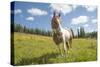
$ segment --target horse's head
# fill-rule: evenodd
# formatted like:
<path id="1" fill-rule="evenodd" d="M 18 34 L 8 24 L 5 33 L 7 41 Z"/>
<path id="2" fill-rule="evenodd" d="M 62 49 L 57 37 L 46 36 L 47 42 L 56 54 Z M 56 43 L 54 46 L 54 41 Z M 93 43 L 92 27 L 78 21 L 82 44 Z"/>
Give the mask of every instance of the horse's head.
<path id="1" fill-rule="evenodd" d="M 61 14 L 60 12 L 57 16 L 56 13 L 55 11 L 54 11 L 52 19 L 52 28 L 55 29 L 59 28 L 59 24 L 61 23 L 61 19 L 60 18 Z"/>

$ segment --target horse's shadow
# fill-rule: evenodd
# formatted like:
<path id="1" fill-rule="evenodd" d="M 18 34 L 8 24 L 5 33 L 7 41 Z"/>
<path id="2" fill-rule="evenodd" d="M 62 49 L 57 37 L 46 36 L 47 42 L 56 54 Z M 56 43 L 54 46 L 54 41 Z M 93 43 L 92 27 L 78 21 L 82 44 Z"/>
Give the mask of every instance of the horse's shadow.
<path id="1" fill-rule="evenodd" d="M 46 54 L 39 57 L 31 58 L 23 58 L 16 64 L 14 65 L 23 65 L 36 64 L 42 64 L 53 63 L 48 61 L 50 58 L 55 58 L 60 54 L 58 53 L 48 53 L 50 54 Z"/>

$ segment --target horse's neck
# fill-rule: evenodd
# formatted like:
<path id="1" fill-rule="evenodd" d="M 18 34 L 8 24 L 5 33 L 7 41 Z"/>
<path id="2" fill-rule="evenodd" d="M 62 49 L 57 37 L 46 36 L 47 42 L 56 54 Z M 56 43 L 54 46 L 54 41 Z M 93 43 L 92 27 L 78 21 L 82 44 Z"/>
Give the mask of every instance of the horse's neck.
<path id="1" fill-rule="evenodd" d="M 62 26 L 60 24 L 58 28 L 53 28 L 54 35 L 55 33 L 56 35 L 60 33 L 61 33 L 62 29 Z"/>
<path id="2" fill-rule="evenodd" d="M 63 29 L 63 28 L 59 22 L 59 28 L 61 32 Z"/>

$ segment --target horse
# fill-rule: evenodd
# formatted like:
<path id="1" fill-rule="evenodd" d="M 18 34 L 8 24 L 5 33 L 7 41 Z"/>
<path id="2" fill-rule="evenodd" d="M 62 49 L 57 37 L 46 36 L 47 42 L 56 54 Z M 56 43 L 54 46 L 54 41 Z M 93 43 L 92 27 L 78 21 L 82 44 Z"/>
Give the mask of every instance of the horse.
<path id="1" fill-rule="evenodd" d="M 66 28 L 66 29 L 62 27 L 61 22 L 61 17 L 60 19 L 61 15 L 61 14 L 60 12 L 57 16 L 55 11 L 53 14 L 53 16 L 51 22 L 52 29 L 53 35 L 53 40 L 58 47 L 59 50 L 61 55 L 64 56 L 66 56 L 67 52 L 68 54 L 68 49 L 72 47 L 73 31 L 70 29 Z M 62 42 L 63 44 L 63 53 L 61 52 L 60 45 Z"/>

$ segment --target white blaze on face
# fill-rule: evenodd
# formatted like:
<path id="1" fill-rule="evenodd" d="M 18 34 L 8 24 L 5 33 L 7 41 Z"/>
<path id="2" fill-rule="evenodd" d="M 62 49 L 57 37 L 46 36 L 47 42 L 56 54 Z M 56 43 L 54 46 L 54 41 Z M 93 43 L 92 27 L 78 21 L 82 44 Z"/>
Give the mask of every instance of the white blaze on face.
<path id="1" fill-rule="evenodd" d="M 57 18 L 58 23 L 62 22 L 60 20 L 60 19 Z"/>

